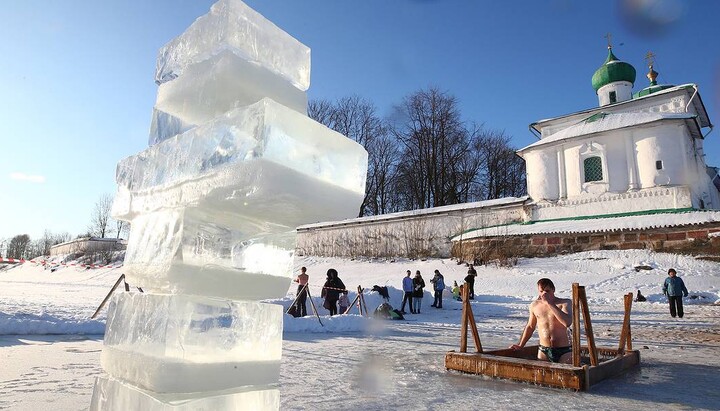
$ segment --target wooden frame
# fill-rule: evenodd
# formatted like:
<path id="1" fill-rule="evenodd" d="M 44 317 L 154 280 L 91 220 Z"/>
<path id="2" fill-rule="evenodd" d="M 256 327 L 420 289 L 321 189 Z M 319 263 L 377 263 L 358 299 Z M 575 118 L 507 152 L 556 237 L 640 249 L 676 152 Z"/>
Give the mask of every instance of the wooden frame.
<path id="1" fill-rule="evenodd" d="M 639 352 L 632 350 L 630 327 L 630 313 L 632 302 L 632 292 L 624 296 L 624 304 L 625 312 L 618 349 L 596 347 L 584 287 L 574 282 L 573 287 L 573 333 L 572 337 L 573 353 L 573 364 L 559 364 L 537 359 L 538 346 L 527 346 L 519 350 L 505 349 L 483 351 L 472 311 L 470 306 L 466 287 L 462 288 L 463 308 L 461 322 L 461 331 L 460 352 L 450 351 L 445 356 L 445 369 L 533 383 L 553 387 L 584 391 L 604 379 L 614 376 L 639 365 L 640 359 Z M 467 353 L 467 340 L 468 326 L 469 324 L 475 341 L 476 353 Z M 582 311 L 587 345 L 581 346 L 580 317 Z"/>

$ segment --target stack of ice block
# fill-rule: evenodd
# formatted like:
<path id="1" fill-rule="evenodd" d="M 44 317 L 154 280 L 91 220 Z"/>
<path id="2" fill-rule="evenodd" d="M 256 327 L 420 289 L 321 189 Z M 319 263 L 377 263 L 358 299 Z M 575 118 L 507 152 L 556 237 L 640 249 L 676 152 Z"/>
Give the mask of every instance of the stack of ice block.
<path id="1" fill-rule="evenodd" d="M 118 193 L 112 210 L 115 218 L 132 222 L 124 266 L 127 282 L 144 289 L 145 293 L 120 293 L 114 296 L 108 316 L 102 358 L 103 375 L 96 382 L 91 409 L 197 410 L 202 409 L 279 409 L 278 383 L 282 346 L 282 307 L 257 301 L 284 296 L 289 288 L 296 226 L 313 222 L 354 217 L 363 198 L 368 155 L 360 145 L 308 118 L 305 113 L 310 69 L 310 50 L 238 0 L 221 0 L 180 35 L 160 50 L 156 75 L 159 88 L 151 127 L 149 148 L 117 164 Z"/>

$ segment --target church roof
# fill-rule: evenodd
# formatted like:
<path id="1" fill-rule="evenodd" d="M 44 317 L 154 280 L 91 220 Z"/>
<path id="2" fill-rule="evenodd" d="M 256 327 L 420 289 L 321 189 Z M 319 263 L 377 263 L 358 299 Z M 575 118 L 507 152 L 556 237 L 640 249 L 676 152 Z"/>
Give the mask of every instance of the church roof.
<path id="1" fill-rule="evenodd" d="M 554 126 L 567 121 L 581 121 L 592 114 L 599 112 L 610 112 L 631 111 L 633 106 L 651 100 L 669 99 L 671 94 L 675 94 L 684 93 L 689 96 L 694 96 L 691 98 L 692 104 L 699 116 L 698 120 L 700 127 L 711 127 L 712 125 L 707 114 L 704 104 L 695 84 L 683 84 L 659 91 L 646 95 L 601 107 L 595 107 L 557 117 L 544 119 L 535 122 L 530 124 L 530 128 L 538 132 L 542 133 L 544 128 L 550 126 Z"/>
<path id="2" fill-rule="evenodd" d="M 518 151 L 521 152 L 540 146 L 577 137 L 587 136 L 592 134 L 647 124 L 659 121 L 668 120 L 677 120 L 694 119 L 696 115 L 689 113 L 679 113 L 657 112 L 653 113 L 637 112 L 611 113 L 599 112 L 586 118 L 575 124 L 525 147 Z"/>
<path id="3" fill-rule="evenodd" d="M 597 69 L 592 78 L 592 86 L 596 92 L 602 87 L 613 82 L 624 81 L 634 83 L 636 78 L 636 71 L 634 67 L 628 63 L 621 61 L 612 53 L 612 49 L 609 47 L 607 59 L 601 67 Z"/>

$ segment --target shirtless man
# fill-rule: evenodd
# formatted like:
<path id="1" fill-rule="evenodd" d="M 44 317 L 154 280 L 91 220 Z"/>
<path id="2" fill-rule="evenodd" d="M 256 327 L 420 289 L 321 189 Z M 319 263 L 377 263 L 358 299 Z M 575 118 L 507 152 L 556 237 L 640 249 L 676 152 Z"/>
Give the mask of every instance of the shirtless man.
<path id="1" fill-rule="evenodd" d="M 555 297 L 555 287 L 551 279 L 543 278 L 537 282 L 539 297 L 529 305 L 529 319 L 518 344 L 514 344 L 510 348 L 518 350 L 524 346 L 538 327 L 539 341 L 538 359 L 562 363 L 572 363 L 572 349 L 567 330 L 572 323 L 572 307 L 571 300 Z"/>

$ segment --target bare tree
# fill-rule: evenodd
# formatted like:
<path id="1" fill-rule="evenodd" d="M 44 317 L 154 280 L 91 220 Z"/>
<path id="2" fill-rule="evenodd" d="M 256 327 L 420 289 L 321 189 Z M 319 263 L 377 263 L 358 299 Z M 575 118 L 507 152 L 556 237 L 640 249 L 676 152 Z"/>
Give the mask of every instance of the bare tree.
<path id="1" fill-rule="evenodd" d="M 28 257 L 28 253 L 32 250 L 30 250 L 31 241 L 29 235 L 25 234 L 20 234 L 22 235 L 17 235 L 12 238 L 8 246 L 7 253 L 8 258 L 20 259 Z"/>
<path id="2" fill-rule="evenodd" d="M 460 167 L 463 157 L 469 154 L 475 130 L 466 128 L 460 117 L 460 113 L 456 98 L 435 88 L 416 92 L 406 97 L 397 109 L 398 120 L 393 129 L 393 134 L 402 145 L 402 161 L 398 169 L 400 187 L 406 191 L 404 200 L 407 208 L 424 208 L 454 204 L 459 201 L 458 181 L 462 180 L 458 174 L 462 172 Z"/>
<path id="3" fill-rule="evenodd" d="M 109 234 L 111 218 L 110 213 L 113 201 L 113 197 L 109 194 L 102 194 L 95 204 L 91 217 L 90 223 L 88 227 L 88 233 L 96 237 L 105 238 L 107 234 Z"/>
<path id="4" fill-rule="evenodd" d="M 494 199 L 509 196 L 520 196 L 524 194 L 526 189 L 524 161 L 515 154 L 515 149 L 510 146 L 510 137 L 502 132 L 489 132 L 484 135 L 478 148 L 483 167 L 481 171 L 481 199 Z"/>
<path id="5" fill-rule="evenodd" d="M 334 103 L 324 100 L 310 101 L 308 108 L 308 115 L 317 121 L 342 134 L 362 145 L 368 153 L 368 165 L 366 189 L 365 196 L 358 213 L 359 216 L 377 213 L 374 205 L 376 193 L 383 190 L 376 185 L 387 180 L 383 178 L 376 178 L 376 173 L 386 174 L 387 158 L 378 159 L 377 156 L 392 155 L 383 141 L 377 141 L 385 138 L 386 132 L 382 119 L 377 116 L 375 106 L 370 102 L 356 95 L 341 98 Z M 377 170 L 375 166 L 382 167 Z M 376 153 L 376 148 L 380 150 Z"/>

